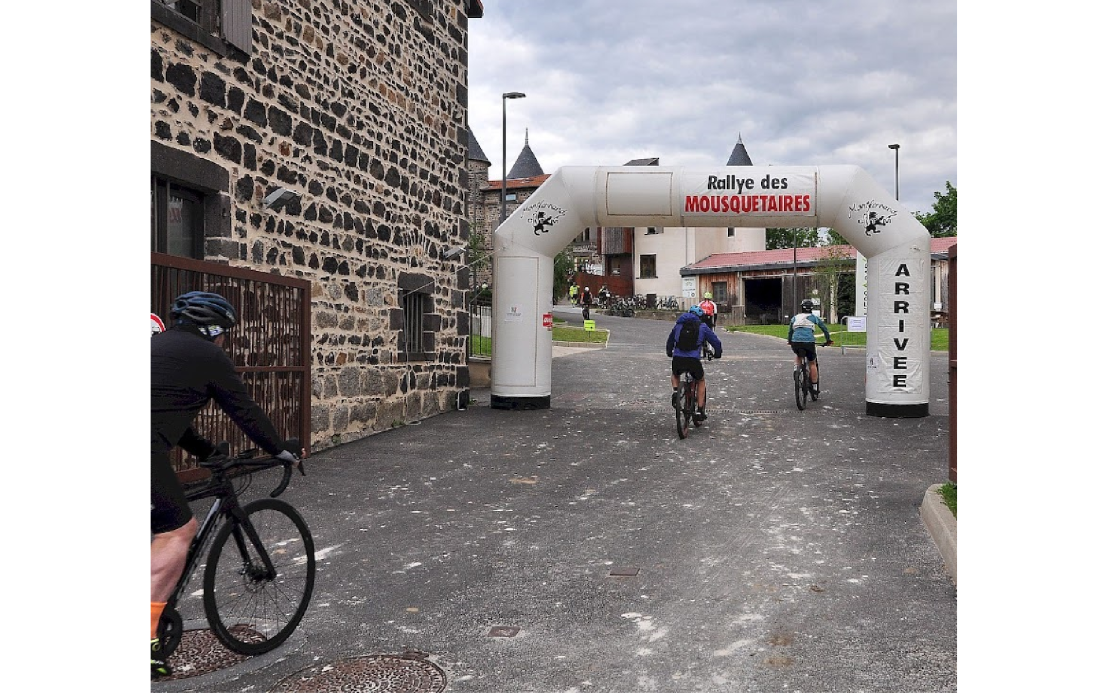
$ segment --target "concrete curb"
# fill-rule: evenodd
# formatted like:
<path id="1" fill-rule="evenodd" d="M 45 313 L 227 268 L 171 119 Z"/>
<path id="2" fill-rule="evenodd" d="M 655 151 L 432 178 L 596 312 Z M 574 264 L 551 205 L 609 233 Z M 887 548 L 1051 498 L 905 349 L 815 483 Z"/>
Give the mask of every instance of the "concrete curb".
<path id="1" fill-rule="evenodd" d="M 957 523 L 956 518 L 944 503 L 940 493 L 941 484 L 929 486 L 920 507 L 920 516 L 927 529 L 930 533 L 942 557 L 946 570 L 956 586 L 957 582 Z"/>

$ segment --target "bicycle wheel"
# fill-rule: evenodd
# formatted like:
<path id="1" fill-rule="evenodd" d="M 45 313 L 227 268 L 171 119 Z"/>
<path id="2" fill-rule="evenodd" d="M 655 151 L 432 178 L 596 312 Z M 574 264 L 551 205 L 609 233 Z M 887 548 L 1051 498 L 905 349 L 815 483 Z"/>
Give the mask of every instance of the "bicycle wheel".
<path id="1" fill-rule="evenodd" d="M 683 439 L 687 437 L 689 428 L 688 419 L 686 408 L 687 391 L 685 389 L 686 383 L 682 375 L 681 381 L 677 389 L 677 397 L 675 409 L 676 425 L 679 438 Z"/>
<path id="2" fill-rule="evenodd" d="M 805 380 L 806 380 L 804 367 L 798 367 L 795 371 L 794 385 L 796 405 L 799 410 L 804 410 L 806 402 L 806 387 Z"/>
<path id="3" fill-rule="evenodd" d="M 235 652 L 246 655 L 259 655 L 276 648 L 292 634 L 305 613 L 312 595 L 315 573 L 314 545 L 309 528 L 295 508 L 286 502 L 273 499 L 261 499 L 244 507 L 251 528 L 260 539 L 260 549 L 252 541 L 252 532 L 231 518 L 220 529 L 208 554 L 203 587 L 204 608 L 211 628 L 222 644 Z M 270 574 L 260 551 L 267 555 L 275 573 Z"/>

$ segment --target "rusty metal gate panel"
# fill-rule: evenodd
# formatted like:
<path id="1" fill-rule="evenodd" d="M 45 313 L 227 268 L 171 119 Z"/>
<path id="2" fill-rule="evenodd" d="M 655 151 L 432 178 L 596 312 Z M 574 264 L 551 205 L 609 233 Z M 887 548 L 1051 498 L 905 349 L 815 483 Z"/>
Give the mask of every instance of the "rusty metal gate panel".
<path id="1" fill-rule="evenodd" d="M 272 420 L 282 437 L 298 437 L 304 446 L 310 443 L 311 370 L 310 364 L 311 282 L 247 269 L 151 252 L 151 310 L 170 325 L 169 308 L 179 294 L 192 290 L 201 290 L 219 293 L 228 299 L 238 312 L 239 323 L 227 334 L 226 349 L 251 394 Z M 216 405 L 210 403 L 193 423 L 199 433 L 213 442 L 228 441 L 234 451 L 255 446 Z M 193 466 L 193 459 L 175 448 L 171 457 L 176 468 L 182 470 Z"/>
<path id="2" fill-rule="evenodd" d="M 953 244 L 948 250 L 949 264 L 948 280 L 949 288 L 949 386 L 950 408 L 950 440 L 949 481 L 957 483 L 957 329 L 958 325 L 957 306 L 957 245 Z"/>

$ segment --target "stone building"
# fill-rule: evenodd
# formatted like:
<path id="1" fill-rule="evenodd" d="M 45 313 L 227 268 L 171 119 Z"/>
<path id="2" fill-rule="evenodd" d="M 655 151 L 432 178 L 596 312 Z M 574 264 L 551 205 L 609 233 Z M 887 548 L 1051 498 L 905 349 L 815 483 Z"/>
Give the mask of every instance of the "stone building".
<path id="1" fill-rule="evenodd" d="M 151 121 L 152 251 L 311 281 L 312 449 L 351 441 L 405 422 L 454 409 L 469 381 L 467 369 L 466 273 L 443 253 L 468 239 L 468 196 L 467 61 L 468 18 L 483 16 L 481 2 L 298 0 L 151 0 Z"/>

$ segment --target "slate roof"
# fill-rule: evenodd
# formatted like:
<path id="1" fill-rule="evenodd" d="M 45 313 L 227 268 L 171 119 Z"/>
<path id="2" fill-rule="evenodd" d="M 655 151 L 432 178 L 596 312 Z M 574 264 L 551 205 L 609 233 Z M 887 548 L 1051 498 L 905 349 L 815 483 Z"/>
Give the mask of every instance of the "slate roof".
<path id="1" fill-rule="evenodd" d="M 723 272 L 771 267 L 780 268 L 792 266 L 794 253 L 792 248 L 784 249 L 747 252 L 735 252 L 714 254 L 680 269 L 681 276 L 694 276 L 701 273 Z M 840 257 L 855 260 L 856 249 L 850 245 L 839 245 L 822 247 L 799 247 L 796 251 L 798 264 L 816 262 L 824 258 Z M 944 255 L 957 240 L 956 236 L 947 238 L 931 238 L 931 257 Z"/>
<path id="2" fill-rule="evenodd" d="M 734 147 L 726 164 L 729 166 L 754 166 L 746 150 L 740 134 L 737 143 Z"/>
<path id="3" fill-rule="evenodd" d="M 655 157 L 651 158 L 637 159 L 626 162 L 623 166 L 659 166 L 659 157 Z"/>
<path id="4" fill-rule="evenodd" d="M 528 138 L 528 129 L 526 129 L 525 142 L 524 146 L 516 161 L 506 176 L 508 189 L 508 180 L 536 177 L 544 174 L 542 169 L 529 145 Z"/>
<path id="5" fill-rule="evenodd" d="M 473 134 L 473 132 L 468 126 L 468 146 L 469 150 L 468 155 L 468 160 L 480 161 L 486 163 L 488 166 L 492 164 L 487 157 Z"/>

